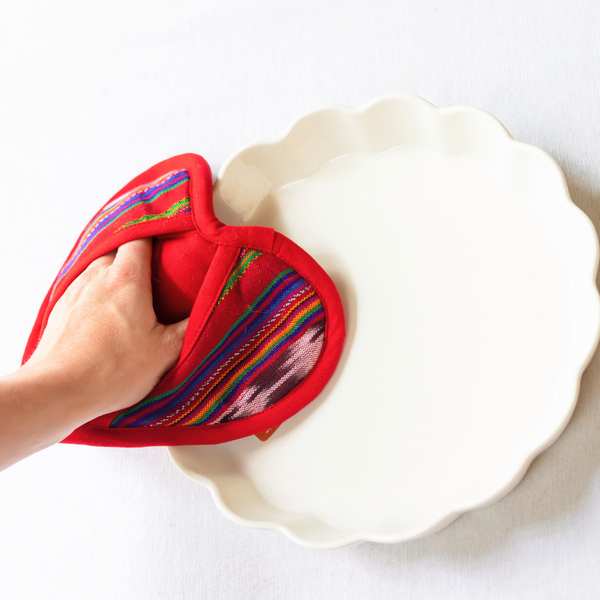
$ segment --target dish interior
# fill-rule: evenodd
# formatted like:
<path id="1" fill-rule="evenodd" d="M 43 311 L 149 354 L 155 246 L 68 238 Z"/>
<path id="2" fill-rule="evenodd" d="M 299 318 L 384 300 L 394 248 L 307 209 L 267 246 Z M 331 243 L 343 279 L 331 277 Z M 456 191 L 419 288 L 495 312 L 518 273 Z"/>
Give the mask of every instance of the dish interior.
<path id="1" fill-rule="evenodd" d="M 547 206 L 467 154 L 435 154 L 421 146 L 398 146 L 379 153 L 352 153 L 324 162 L 308 176 L 271 188 L 246 221 L 216 197 L 217 216 L 228 224 L 261 224 L 282 232 L 308 251 L 332 277 L 340 293 L 346 314 L 348 337 L 339 367 L 323 393 L 303 411 L 283 424 L 266 443 L 253 437 L 218 446 L 171 448 L 174 459 L 189 475 L 216 484 L 225 510 L 240 521 L 280 523 L 305 542 L 317 544 L 346 538 L 392 540 L 412 538 L 491 498 L 514 480 L 530 454 L 555 434 L 573 402 L 572 362 L 582 358 L 572 354 L 576 325 L 569 293 L 570 258 Z"/>

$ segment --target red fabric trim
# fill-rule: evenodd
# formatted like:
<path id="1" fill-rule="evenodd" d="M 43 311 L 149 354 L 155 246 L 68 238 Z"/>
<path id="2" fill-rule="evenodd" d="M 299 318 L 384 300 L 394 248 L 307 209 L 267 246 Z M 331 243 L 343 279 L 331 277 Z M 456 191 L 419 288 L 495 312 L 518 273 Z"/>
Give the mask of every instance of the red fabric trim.
<path id="1" fill-rule="evenodd" d="M 203 282 L 190 316 L 190 320 L 185 334 L 183 348 L 177 363 L 173 366 L 173 370 L 177 369 L 185 360 L 196 343 L 204 328 L 215 304 L 240 252 L 239 248 L 220 245 L 218 249 L 206 277 Z"/>
<path id="2" fill-rule="evenodd" d="M 212 178 L 209 166 L 202 157 L 192 154 L 184 154 L 159 163 L 134 179 L 113 196 L 109 202 L 135 188 L 172 170 L 187 169 L 191 175 L 190 191 L 193 224 L 204 238 L 220 246 L 202 286 L 191 314 L 183 350 L 179 360 L 165 377 L 182 363 L 197 341 L 240 248 L 246 247 L 273 253 L 295 270 L 310 283 L 322 301 L 326 316 L 326 327 L 324 343 L 319 359 L 307 377 L 283 399 L 262 412 L 236 421 L 216 425 L 125 428 L 110 428 L 106 426 L 120 411 L 99 418 L 77 429 L 65 439 L 64 443 L 125 447 L 167 445 L 208 444 L 220 443 L 263 432 L 277 426 L 298 412 L 318 395 L 331 377 L 340 358 L 345 336 L 345 321 L 341 300 L 333 282 L 319 264 L 307 253 L 286 237 L 270 228 L 254 226 L 236 227 L 223 224 L 215 217 L 212 200 Z M 131 239 L 157 235 L 157 223 L 150 222 L 137 228 L 133 236 L 129 231 L 122 236 L 112 236 L 110 243 L 101 244 L 68 277 L 70 283 L 93 260 Z M 44 329 L 48 316 L 49 291 L 39 312 L 24 353 L 23 365 L 32 354 Z M 179 222 L 172 218 L 170 226 L 183 227 L 189 224 L 189 213 Z M 61 296 L 57 289 L 54 302 Z M 232 252 L 224 247 L 236 248 Z"/>

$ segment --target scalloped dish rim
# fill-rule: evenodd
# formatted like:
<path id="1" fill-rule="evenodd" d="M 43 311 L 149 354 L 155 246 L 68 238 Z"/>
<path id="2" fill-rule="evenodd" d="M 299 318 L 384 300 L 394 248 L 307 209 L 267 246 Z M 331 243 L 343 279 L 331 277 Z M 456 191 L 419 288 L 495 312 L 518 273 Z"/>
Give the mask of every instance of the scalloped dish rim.
<path id="1" fill-rule="evenodd" d="M 523 458 L 520 468 L 494 491 L 466 506 L 455 507 L 442 517 L 414 530 L 398 535 L 371 535 L 359 532 L 336 539 L 318 540 L 298 535 L 284 523 L 273 520 L 262 521 L 245 519 L 229 508 L 223 499 L 218 484 L 209 477 L 193 471 L 178 454 L 178 447 L 167 448 L 171 458 L 178 469 L 188 477 L 205 485 L 209 490 L 220 512 L 237 524 L 253 528 L 278 531 L 299 545 L 319 549 L 334 549 L 366 541 L 385 543 L 395 543 L 415 539 L 442 529 L 463 513 L 489 505 L 506 495 L 520 482 L 533 460 L 559 438 L 570 420 L 577 402 L 582 375 L 594 354 L 600 338 L 600 296 L 595 282 L 600 254 L 597 233 L 589 217 L 572 202 L 564 176 L 559 166 L 553 158 L 540 148 L 515 140 L 497 118 L 483 110 L 467 106 L 439 108 L 420 97 L 408 94 L 391 94 L 378 97 L 368 103 L 358 107 L 339 105 L 329 105 L 306 112 L 291 123 L 282 134 L 273 138 L 249 144 L 233 154 L 220 168 L 215 185 L 216 190 L 222 186 L 231 165 L 247 151 L 265 145 L 271 146 L 284 145 L 288 137 L 301 125 L 312 119 L 321 117 L 327 113 L 343 113 L 356 117 L 386 103 L 391 105 L 393 111 L 404 105 L 426 111 L 439 118 L 448 115 L 459 115 L 470 121 L 470 126 L 478 120 L 494 130 L 493 138 L 484 138 L 487 144 L 509 144 L 514 152 L 524 151 L 536 153 L 539 159 L 560 174 L 563 210 L 576 210 L 579 229 L 591 229 L 595 241 L 594 256 L 588 255 L 588 245 L 583 262 L 592 266 L 586 282 L 582 282 L 578 289 L 588 288 L 586 293 L 594 296 L 590 311 L 584 318 L 594 332 L 594 340 L 575 338 L 573 343 L 577 356 L 586 356 L 578 367 L 578 372 L 569 372 L 570 381 L 575 381 L 575 392 L 562 419 L 554 431 Z"/>

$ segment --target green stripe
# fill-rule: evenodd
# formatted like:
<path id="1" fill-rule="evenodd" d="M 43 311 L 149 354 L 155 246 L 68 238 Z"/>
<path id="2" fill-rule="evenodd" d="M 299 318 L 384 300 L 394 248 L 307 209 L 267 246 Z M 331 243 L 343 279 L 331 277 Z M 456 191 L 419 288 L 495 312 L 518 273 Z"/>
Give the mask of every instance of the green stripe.
<path id="1" fill-rule="evenodd" d="M 153 202 L 163 194 L 189 181 L 189 176 L 181 181 L 172 185 L 161 192 L 155 198 L 147 200 L 141 200 L 133 205 L 123 212 L 117 215 L 103 225 L 95 235 L 96 236 L 101 231 L 117 219 L 125 214 L 134 207 L 144 203 Z M 94 221 L 91 226 L 86 229 L 82 238 L 82 243 L 88 236 L 91 230 L 98 224 Z M 120 205 L 122 201 L 120 201 L 109 209 L 108 210 L 109 213 Z M 79 245 L 77 249 L 79 251 L 82 245 Z M 101 221 L 103 214 L 99 215 Z"/>
<path id="2" fill-rule="evenodd" d="M 243 260 L 231 274 L 226 283 L 224 288 L 219 297 L 218 302 L 222 300 L 246 271 L 252 262 L 262 254 L 262 252 L 253 250 L 246 255 Z"/>
<path id="3" fill-rule="evenodd" d="M 280 280 L 290 273 L 295 272 L 290 267 L 280 273 L 269 285 L 252 304 L 252 305 L 248 307 L 237 321 L 236 321 L 217 345 L 207 356 L 202 362 L 200 366 L 206 362 L 225 342 L 227 337 L 237 326 L 245 318 L 253 311 L 255 307 L 271 290 L 274 287 L 278 284 Z"/>
<path id="4" fill-rule="evenodd" d="M 218 407 L 222 406 L 227 400 L 232 388 L 236 386 L 239 381 L 244 378 L 249 371 L 256 368 L 260 368 L 261 364 L 265 362 L 268 359 L 267 352 L 262 360 L 247 367 L 227 388 L 223 394 L 221 401 L 217 403 L 204 415 L 198 420 L 188 423 L 188 425 L 194 425 L 208 420 Z M 292 327 L 288 329 L 285 335 L 276 343 L 286 343 L 287 338 L 291 337 L 301 327 L 313 316 L 316 311 L 320 309 L 321 304 L 319 302 L 312 310 L 308 312 Z M 275 345 L 271 342 L 271 346 Z"/>
<path id="5" fill-rule="evenodd" d="M 280 273 L 252 304 L 244 312 L 236 321 L 217 345 L 185 380 L 173 388 L 158 395 L 154 396 L 118 415 L 115 420 L 128 416 L 151 402 L 161 399 L 177 391 L 189 381 L 195 374 L 211 357 L 225 342 L 230 333 L 252 312 L 254 308 L 270 291 L 286 275 L 294 270 L 289 268 Z"/>
<path id="6" fill-rule="evenodd" d="M 162 213 L 154 214 L 148 214 L 133 220 L 121 226 L 119 230 L 132 225 L 144 222 L 146 222 L 162 218 L 168 217 L 172 215 L 183 206 L 190 205 L 190 198 L 186 197 L 172 205 L 171 207 Z"/>
<path id="7" fill-rule="evenodd" d="M 188 178 L 176 183 L 162 191 L 155 197 L 151 199 L 147 200 L 141 200 L 135 203 L 126 210 L 115 217 L 103 225 L 102 229 L 103 229 L 138 205 L 146 203 L 150 203 L 156 201 L 159 197 L 168 192 L 184 184 L 185 183 L 189 182 L 189 178 Z"/>

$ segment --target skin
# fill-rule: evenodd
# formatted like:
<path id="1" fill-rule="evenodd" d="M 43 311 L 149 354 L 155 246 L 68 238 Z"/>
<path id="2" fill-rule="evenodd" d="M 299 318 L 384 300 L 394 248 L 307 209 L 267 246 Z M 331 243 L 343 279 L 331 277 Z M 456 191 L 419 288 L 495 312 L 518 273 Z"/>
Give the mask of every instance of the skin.
<path id="1" fill-rule="evenodd" d="M 79 426 L 103 414 L 131 407 L 151 391 L 179 357 L 188 320 L 166 326 L 157 322 L 152 303 L 151 272 L 152 240 L 148 238 L 129 242 L 95 261 L 73 282 L 55 305 L 39 344 L 29 361 L 15 372 L 0 378 L 0 470 L 63 439 Z"/>

